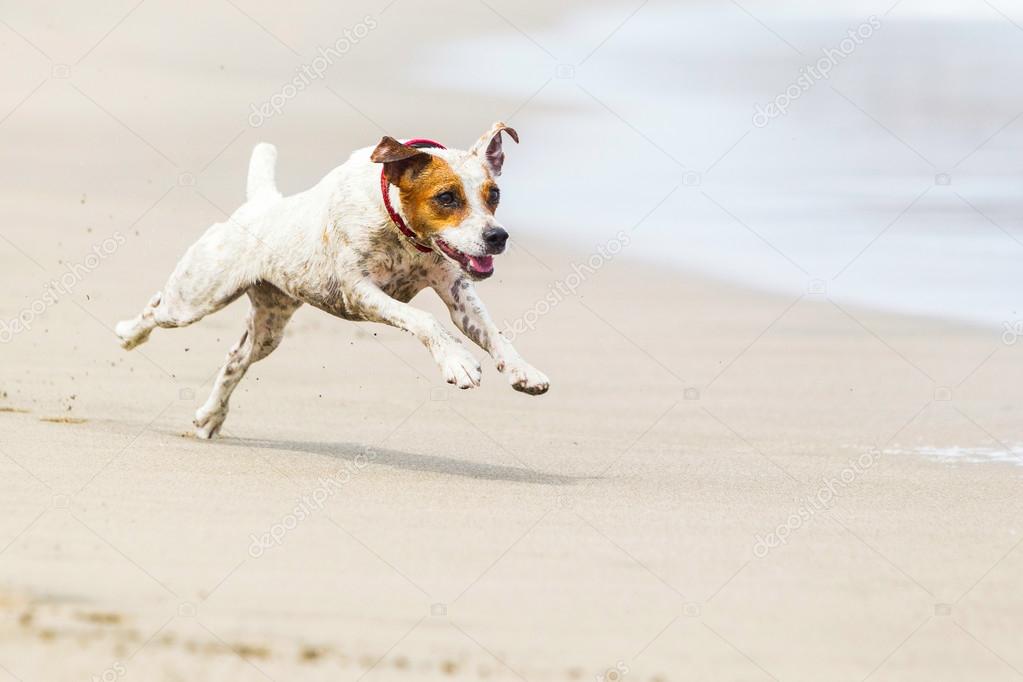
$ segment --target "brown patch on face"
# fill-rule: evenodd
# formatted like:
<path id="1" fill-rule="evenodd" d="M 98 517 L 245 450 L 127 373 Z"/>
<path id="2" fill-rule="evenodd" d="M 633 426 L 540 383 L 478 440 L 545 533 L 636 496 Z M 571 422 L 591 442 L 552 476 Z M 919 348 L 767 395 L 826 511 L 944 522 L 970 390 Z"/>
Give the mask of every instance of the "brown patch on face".
<path id="1" fill-rule="evenodd" d="M 500 190 L 496 183 L 489 176 L 481 188 L 481 199 L 484 206 L 488 209 L 491 214 L 495 213 L 500 201 Z"/>
<path id="2" fill-rule="evenodd" d="M 468 215 L 470 210 L 461 179 L 446 161 L 433 155 L 423 154 L 405 167 L 399 176 L 390 180 L 398 186 L 401 202 L 410 228 L 418 235 L 425 238 L 436 234 L 445 229 L 459 225 Z"/>

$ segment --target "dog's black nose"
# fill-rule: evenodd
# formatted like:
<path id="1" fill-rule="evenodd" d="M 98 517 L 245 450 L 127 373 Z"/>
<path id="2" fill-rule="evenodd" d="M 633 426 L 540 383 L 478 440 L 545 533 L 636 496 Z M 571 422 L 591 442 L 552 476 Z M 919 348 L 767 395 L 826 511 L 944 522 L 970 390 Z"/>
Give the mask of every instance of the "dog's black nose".
<path id="1" fill-rule="evenodd" d="M 487 246 L 488 250 L 492 253 L 501 253 L 504 249 L 509 235 L 503 228 L 497 227 L 487 227 L 482 234 L 483 239 Z"/>

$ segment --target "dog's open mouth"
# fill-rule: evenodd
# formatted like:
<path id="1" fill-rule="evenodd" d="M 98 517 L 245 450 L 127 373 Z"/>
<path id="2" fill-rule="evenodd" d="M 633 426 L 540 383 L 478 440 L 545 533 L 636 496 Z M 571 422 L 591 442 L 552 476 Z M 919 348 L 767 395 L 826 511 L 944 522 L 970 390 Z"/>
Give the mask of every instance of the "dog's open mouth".
<path id="1" fill-rule="evenodd" d="M 493 256 L 489 255 L 473 256 L 460 251 L 451 246 L 439 238 L 435 238 L 435 242 L 442 252 L 454 261 L 458 262 L 462 270 L 477 280 L 484 279 L 492 275 L 494 271 Z"/>

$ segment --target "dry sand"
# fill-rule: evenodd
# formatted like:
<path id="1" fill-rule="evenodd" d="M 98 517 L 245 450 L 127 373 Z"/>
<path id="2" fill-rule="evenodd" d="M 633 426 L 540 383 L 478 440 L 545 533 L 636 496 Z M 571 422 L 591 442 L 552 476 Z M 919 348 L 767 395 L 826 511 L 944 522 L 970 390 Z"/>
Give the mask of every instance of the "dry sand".
<path id="1" fill-rule="evenodd" d="M 626 680 L 1017 679 L 1023 669 L 1020 468 L 1008 464 L 945 462 L 893 451 L 925 446 L 1000 447 L 1020 441 L 1022 353 L 995 332 L 834 306 L 823 297 L 778 298 L 618 258 L 603 265 L 516 340 L 523 354 L 552 377 L 553 389 L 541 399 L 515 394 L 489 365 L 476 392 L 449 391 L 419 344 L 390 328 L 346 323 L 309 308 L 299 312 L 280 351 L 252 369 L 235 396 L 223 438 L 201 443 L 188 435 L 191 420 L 227 348 L 241 332 L 243 301 L 187 330 L 156 330 L 150 343 L 129 354 L 118 349 L 111 327 L 140 307 L 202 228 L 240 201 L 248 149 L 261 137 L 279 142 L 283 189 L 298 190 L 380 131 L 319 87 L 266 131 L 246 128 L 247 102 L 266 96 L 291 68 L 260 74 L 268 50 L 287 51 L 226 2 L 202 23 L 164 3 L 146 2 L 81 62 L 74 64 L 131 6 L 91 13 L 66 8 L 41 17 L 21 9 L 6 20 L 51 57 L 49 61 L 4 26 L 4 112 L 44 82 L 1 126 L 3 320 L 44 298 L 45 286 L 117 232 L 125 241 L 3 347 L 0 459 L 0 679 L 31 680 Z M 498 320 L 521 317 L 591 254 L 591 245 L 558 245 L 525 233 L 481 289 Z M 338 66 L 384 124 L 469 141 L 509 103 L 471 100 L 417 117 L 402 86 L 389 93 L 360 73 L 389 53 L 384 40 Z M 324 23 L 350 25 L 366 12 L 324 8 L 321 20 L 289 20 L 285 9 L 247 7 L 288 41 L 306 46 L 326 43 Z M 434 14 L 403 8 L 402 36 Z M 786 543 L 765 551 L 759 540 L 788 525 Z M 51 77 L 51 62 L 72 64 L 69 80 Z M 276 541 L 255 547 L 253 538 L 287 527 Z M 414 303 L 440 314 L 436 298 L 423 293 Z M 462 20 L 493 23 L 485 7 Z M 230 33 L 227 48 L 202 42 Z"/>

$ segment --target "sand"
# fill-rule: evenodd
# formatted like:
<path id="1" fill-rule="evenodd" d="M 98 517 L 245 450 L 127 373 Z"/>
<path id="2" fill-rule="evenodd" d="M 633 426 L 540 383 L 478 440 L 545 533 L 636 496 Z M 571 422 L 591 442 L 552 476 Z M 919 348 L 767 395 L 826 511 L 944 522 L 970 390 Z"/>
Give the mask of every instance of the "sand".
<path id="1" fill-rule="evenodd" d="M 111 327 L 139 309 L 201 229 L 241 201 L 247 152 L 261 138 L 279 143 L 281 188 L 299 190 L 380 131 L 319 85 L 258 132 L 247 127 L 248 103 L 270 95 L 300 61 L 258 26 L 226 2 L 202 22 L 161 3 L 147 1 L 76 65 L 127 10 L 16 12 L 4 19 L 49 57 L 1 26 L 7 58 L 0 111 L 15 110 L 1 125 L 3 321 L 37 308 L 1 348 L 0 424 L 0 679 L 28 680 L 625 680 L 1016 679 L 1023 667 L 1018 628 L 1023 615 L 1020 468 L 1009 463 L 945 461 L 912 452 L 921 447 L 1013 448 L 1020 439 L 1021 350 L 995 331 L 835 305 L 823 294 L 779 297 L 632 260 L 627 250 L 587 271 L 594 246 L 523 229 L 480 291 L 501 323 L 530 322 L 515 344 L 552 379 L 551 393 L 538 399 L 514 393 L 488 363 L 481 389 L 461 393 L 444 386 L 426 351 L 390 327 L 349 324 L 309 308 L 300 309 L 280 350 L 252 369 L 235 395 L 222 438 L 206 443 L 190 437 L 190 421 L 227 349 L 241 333 L 244 301 L 186 330 L 161 330 L 132 354 L 119 349 Z M 420 116 L 399 68 L 391 90 L 366 74 L 396 66 L 385 40 L 333 67 L 382 123 L 469 141 L 510 103 L 453 95 Z M 309 59 L 331 33 L 323 24 L 353 25 L 365 12 L 323 6 L 321 19 L 289 19 L 285 9 L 245 8 Z M 392 29 L 406 38 L 436 15 L 405 6 Z M 458 19 L 471 28 L 495 18 L 484 6 Z M 425 292 L 413 302 L 441 315 L 437 298 Z M 513 213 L 524 221 L 533 209 L 523 201 Z M 71 271 L 71 287 L 47 285 Z M 523 24 L 545 20 L 539 8 Z"/>

